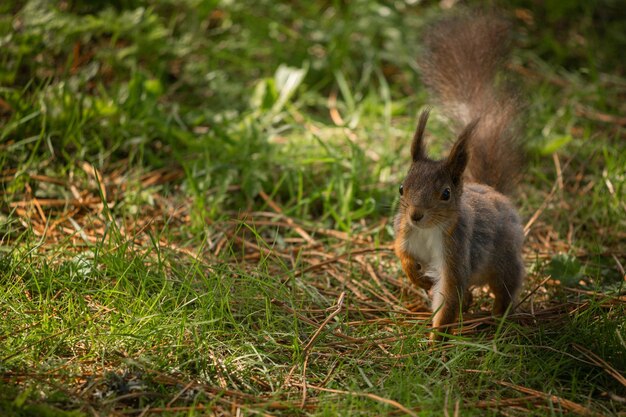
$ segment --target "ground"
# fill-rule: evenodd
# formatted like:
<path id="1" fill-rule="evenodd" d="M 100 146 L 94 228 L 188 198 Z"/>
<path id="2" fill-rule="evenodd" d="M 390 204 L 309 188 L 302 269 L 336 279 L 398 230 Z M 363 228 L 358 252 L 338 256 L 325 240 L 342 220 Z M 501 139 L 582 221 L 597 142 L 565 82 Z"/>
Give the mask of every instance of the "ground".
<path id="1" fill-rule="evenodd" d="M 310 1 L 306 2 L 51 1 L 5 1 L 0 7 L 0 376 L 0 414 L 28 416 L 181 415 L 409 415 L 430 416 L 626 415 L 626 206 L 625 75 L 622 54 L 625 46 L 626 18 L 617 1 L 577 2 L 500 1 L 516 32 L 514 51 L 507 69 L 527 104 L 523 121 L 528 165 L 512 198 L 526 224 L 525 260 L 528 274 L 518 311 L 502 321 L 488 314 L 493 300 L 485 289 L 476 289 L 474 304 L 448 341 L 431 346 L 427 342 L 430 320 L 425 293 L 409 285 L 391 248 L 398 187 L 408 167 L 410 139 L 419 110 L 433 105 L 430 132 L 434 150 L 441 155 L 452 140 L 450 124 L 421 83 L 416 65 L 423 28 L 455 2 Z"/>

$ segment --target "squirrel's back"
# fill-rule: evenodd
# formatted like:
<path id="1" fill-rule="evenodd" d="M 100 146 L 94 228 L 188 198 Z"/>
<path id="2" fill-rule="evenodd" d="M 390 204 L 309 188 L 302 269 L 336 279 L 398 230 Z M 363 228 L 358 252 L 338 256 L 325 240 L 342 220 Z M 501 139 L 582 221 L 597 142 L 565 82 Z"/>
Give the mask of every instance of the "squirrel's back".
<path id="1" fill-rule="evenodd" d="M 511 44 L 509 24 L 503 19 L 490 13 L 469 11 L 440 20 L 427 30 L 423 41 L 425 50 L 419 62 L 423 82 L 435 93 L 445 110 L 461 129 L 474 120 L 480 119 L 469 145 L 470 158 L 465 175 L 469 180 L 489 185 L 503 193 L 510 192 L 521 172 L 523 157 L 519 128 L 520 101 L 500 73 L 507 60 Z"/>

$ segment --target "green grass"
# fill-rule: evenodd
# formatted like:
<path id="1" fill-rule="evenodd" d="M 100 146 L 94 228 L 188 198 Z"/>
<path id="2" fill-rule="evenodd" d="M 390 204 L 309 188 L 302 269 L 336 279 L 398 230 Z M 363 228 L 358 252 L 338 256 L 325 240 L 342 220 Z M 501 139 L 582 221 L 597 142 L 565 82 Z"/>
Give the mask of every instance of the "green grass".
<path id="1" fill-rule="evenodd" d="M 520 314 L 502 322 L 488 316 L 489 296 L 477 297 L 462 332 L 445 345 L 427 347 L 428 317 L 422 294 L 408 285 L 389 246 L 398 185 L 408 167 L 408 144 L 418 110 L 432 103 L 415 72 L 421 29 L 443 12 L 437 3 L 354 1 L 264 2 L 134 1 L 4 1 L 0 14 L 0 414 L 25 416 L 140 415 L 405 415 L 511 415 L 626 415 L 626 388 L 618 377 L 626 372 L 625 274 L 626 258 L 626 154 L 624 122 L 626 21 L 617 1 L 585 2 L 503 2 L 518 34 L 511 68 L 529 101 L 525 129 L 529 154 L 528 168 L 514 200 L 526 221 L 540 209 L 524 247 L 528 273 Z M 434 108 L 431 131 L 441 152 L 451 134 L 440 111 Z M 328 322 L 341 294 L 345 294 L 341 310 Z"/>

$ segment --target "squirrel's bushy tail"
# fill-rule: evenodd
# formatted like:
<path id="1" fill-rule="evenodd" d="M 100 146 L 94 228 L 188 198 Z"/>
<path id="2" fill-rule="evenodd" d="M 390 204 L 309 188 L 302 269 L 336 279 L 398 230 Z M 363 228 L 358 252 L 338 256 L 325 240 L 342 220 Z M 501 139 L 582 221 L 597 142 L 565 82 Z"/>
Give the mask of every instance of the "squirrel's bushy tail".
<path id="1" fill-rule="evenodd" d="M 509 192 L 519 176 L 523 163 L 523 155 L 518 123 L 521 102 L 499 74 L 506 61 L 510 48 L 510 29 L 507 22 L 494 14 L 483 12 L 467 12 L 446 18 L 436 23 L 427 30 L 424 37 L 425 51 L 420 60 L 420 65 L 423 82 L 437 95 L 447 113 L 459 124 L 459 129 L 476 119 L 480 120 L 470 144 L 470 159 L 466 173 L 469 180 L 487 184 L 504 193 Z"/>

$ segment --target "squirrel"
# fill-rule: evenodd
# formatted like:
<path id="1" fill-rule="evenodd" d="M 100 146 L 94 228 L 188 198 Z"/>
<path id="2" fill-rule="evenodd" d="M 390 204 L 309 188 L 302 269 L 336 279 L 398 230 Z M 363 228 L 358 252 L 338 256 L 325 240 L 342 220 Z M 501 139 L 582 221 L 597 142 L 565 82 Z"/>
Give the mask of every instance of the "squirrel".
<path id="1" fill-rule="evenodd" d="M 519 215 L 507 196 L 520 176 L 523 163 L 523 149 L 518 127 L 522 107 L 518 98 L 499 76 L 510 50 L 510 29 L 506 21 L 492 14 L 473 13 L 451 16 L 431 26 L 424 37 L 425 52 L 419 65 L 423 82 L 437 97 L 449 116 L 456 122 L 460 132 L 447 157 L 442 160 L 429 159 L 423 139 L 430 110 L 421 112 L 410 150 L 412 161 L 407 175 L 399 189 L 400 197 L 399 208 L 394 221 L 395 236 L 394 249 L 408 278 L 415 285 L 429 291 L 433 316 L 431 341 L 445 338 L 451 324 L 457 322 L 460 312 L 471 303 L 470 287 L 488 284 L 495 296 L 493 315 L 503 315 L 512 309 L 523 282 L 525 271 L 521 252 L 524 239 L 524 233 Z"/>

